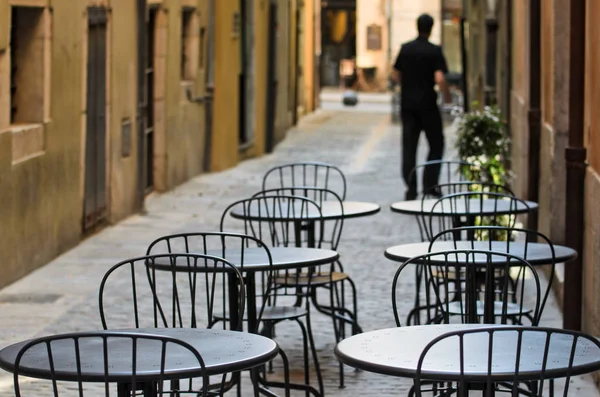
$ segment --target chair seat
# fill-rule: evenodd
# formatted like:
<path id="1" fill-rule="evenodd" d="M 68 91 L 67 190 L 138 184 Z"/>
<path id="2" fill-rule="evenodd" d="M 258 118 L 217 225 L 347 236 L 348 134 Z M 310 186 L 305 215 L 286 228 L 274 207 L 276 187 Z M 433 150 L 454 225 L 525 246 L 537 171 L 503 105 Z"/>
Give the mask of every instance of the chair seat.
<path id="1" fill-rule="evenodd" d="M 282 286 L 321 286 L 349 279 L 349 277 L 346 273 L 338 272 L 333 272 L 331 273 L 324 273 L 316 274 L 311 276 L 306 273 L 302 273 L 298 275 L 292 274 L 285 276 L 275 277 L 274 284 Z"/>
<path id="2" fill-rule="evenodd" d="M 262 321 L 277 321 L 289 319 L 294 319 L 306 316 L 307 312 L 305 308 L 293 306 L 276 306 L 266 306 L 263 311 L 262 316 Z M 215 319 L 219 321 L 229 321 L 229 315 L 225 316 L 215 316 Z M 258 316 L 260 313 L 261 307 L 257 307 L 256 311 Z M 246 315 L 244 317 L 244 321 L 248 321 Z"/>
<path id="3" fill-rule="evenodd" d="M 519 304 L 515 303 L 507 303 L 507 316 L 515 316 L 523 314 L 529 314 L 533 311 L 525 307 L 521 308 Z M 460 302 L 456 301 L 449 304 L 447 309 L 449 314 L 454 315 L 463 315 L 464 303 L 462 309 Z M 494 316 L 502 316 L 502 310 L 503 302 L 499 301 L 494 301 Z M 484 301 L 477 301 L 477 316 L 484 316 Z M 446 310 L 446 306 L 444 304 L 443 309 Z"/>

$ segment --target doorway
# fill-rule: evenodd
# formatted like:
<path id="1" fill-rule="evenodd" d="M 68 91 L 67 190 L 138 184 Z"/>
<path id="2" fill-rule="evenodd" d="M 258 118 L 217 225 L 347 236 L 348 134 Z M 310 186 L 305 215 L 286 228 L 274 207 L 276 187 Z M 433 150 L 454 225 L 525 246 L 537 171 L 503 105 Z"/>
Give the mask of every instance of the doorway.
<path id="1" fill-rule="evenodd" d="M 276 0 L 271 0 L 269 8 L 268 40 L 267 63 L 267 99 L 266 120 L 267 124 L 266 137 L 266 152 L 273 152 L 275 141 L 275 133 L 277 113 L 277 92 L 278 88 L 277 73 L 277 44 L 278 18 L 278 6 Z"/>
<path id="2" fill-rule="evenodd" d="M 99 7 L 89 7 L 88 12 L 88 55 L 87 62 L 86 125 L 85 158 L 84 203 L 83 232 L 89 231 L 105 221 L 107 216 L 107 150 L 106 99 L 107 65 L 107 10 Z"/>
<path id="3" fill-rule="evenodd" d="M 146 25 L 145 62 L 145 67 L 143 71 L 144 83 L 143 89 L 144 93 L 143 98 L 144 116 L 143 142 L 144 146 L 143 150 L 144 164 L 143 171 L 144 193 L 147 194 L 154 190 L 154 146 L 155 139 L 154 116 L 154 93 L 155 71 L 155 56 L 154 51 L 155 47 L 157 8 L 152 6 L 148 11 L 148 17 Z"/>

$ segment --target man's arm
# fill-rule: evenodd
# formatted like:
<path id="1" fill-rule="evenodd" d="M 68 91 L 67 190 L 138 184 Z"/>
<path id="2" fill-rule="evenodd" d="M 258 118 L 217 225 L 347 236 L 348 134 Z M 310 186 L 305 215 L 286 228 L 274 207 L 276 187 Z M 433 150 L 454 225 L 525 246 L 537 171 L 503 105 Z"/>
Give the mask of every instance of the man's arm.
<path id="1" fill-rule="evenodd" d="M 445 78 L 445 74 L 448 73 L 448 69 L 445 57 L 444 56 L 441 47 L 439 47 L 439 53 L 435 68 L 434 76 L 435 82 L 438 86 L 438 89 L 442 91 L 445 105 L 452 102 L 452 100 L 449 88 Z"/>
<path id="2" fill-rule="evenodd" d="M 392 69 L 392 72 L 391 77 L 393 81 L 399 84 L 401 84 L 401 75 L 400 71 L 396 70 L 397 69 Z"/>
<path id="3" fill-rule="evenodd" d="M 441 70 L 436 70 L 435 73 L 435 82 L 438 86 L 439 90 L 441 90 L 443 94 L 444 102 L 444 103 L 448 104 L 452 102 L 452 100 L 450 92 L 448 85 L 446 81 L 444 72 Z"/>

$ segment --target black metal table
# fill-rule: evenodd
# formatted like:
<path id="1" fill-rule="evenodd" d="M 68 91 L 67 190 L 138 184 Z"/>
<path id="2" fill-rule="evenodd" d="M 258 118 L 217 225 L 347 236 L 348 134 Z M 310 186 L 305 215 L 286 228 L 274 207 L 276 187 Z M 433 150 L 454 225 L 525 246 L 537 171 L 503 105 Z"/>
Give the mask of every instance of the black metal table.
<path id="1" fill-rule="evenodd" d="M 452 204 L 452 208 L 448 205 L 438 205 L 434 207 L 438 199 L 428 199 L 424 200 L 413 200 L 396 202 L 391 205 L 392 212 L 403 214 L 411 215 L 456 216 L 487 216 L 511 214 L 522 214 L 538 210 L 538 204 L 530 201 L 525 201 L 526 205 L 518 201 L 486 199 L 470 199 L 467 207 L 464 200 L 458 200 Z"/>
<path id="2" fill-rule="evenodd" d="M 271 339 L 258 335 L 233 331 L 206 329 L 166 328 L 159 329 L 127 329 L 98 331 L 98 333 L 126 332 L 140 334 L 169 336 L 188 343 L 198 351 L 204 361 L 208 375 L 217 375 L 235 372 L 253 368 L 271 361 L 278 353 L 278 346 Z M 81 338 L 79 344 L 82 358 L 85 362 L 81 369 L 81 378 L 87 382 L 105 382 L 103 344 L 96 339 Z M 131 345 L 125 347 L 126 339 L 108 340 L 110 364 L 110 381 L 119 384 L 128 384 L 132 378 L 132 352 Z M 161 369 L 160 363 L 161 351 L 159 344 L 141 341 L 137 346 L 137 366 L 136 373 L 141 374 L 140 381 L 151 384 L 159 380 Z M 53 363 L 58 381 L 78 381 L 77 370 L 72 338 L 52 342 Z M 195 357 L 188 354 L 178 354 L 175 348 L 166 358 L 164 372 L 171 379 L 187 379 L 202 376 L 201 369 Z M 22 357 L 19 370 L 21 375 L 40 379 L 51 379 L 51 372 L 48 361 L 48 353 L 44 345 L 39 345 Z M 13 373 L 17 354 L 29 340 L 8 346 L 0 351 L 0 368 Z M 152 385 L 148 386 L 142 390 L 150 390 Z"/>
<path id="3" fill-rule="evenodd" d="M 306 220 L 315 219 L 334 220 L 354 218 L 372 215 L 378 213 L 381 209 L 379 205 L 367 202 L 346 201 L 342 201 L 343 213 L 340 211 L 339 202 L 333 201 L 323 201 L 320 205 L 321 213 L 314 212 L 310 212 L 298 205 L 296 210 L 289 209 L 283 204 L 275 208 L 262 209 L 253 203 L 246 214 L 241 210 L 235 207 L 230 213 L 232 217 L 239 219 L 269 221 L 293 221 L 297 218 L 293 214 L 303 214 L 302 217 Z"/>
<path id="4" fill-rule="evenodd" d="M 339 255 L 336 251 L 324 249 L 295 247 L 280 247 L 268 248 L 271 255 L 272 264 L 270 264 L 266 251 L 262 248 L 249 247 L 243 249 L 243 267 L 242 264 L 242 250 L 238 248 L 234 249 L 228 249 L 224 252 L 220 250 L 208 250 L 205 254 L 225 258 L 230 262 L 235 265 L 238 270 L 244 274 L 246 290 L 248 332 L 258 333 L 256 293 L 256 272 L 296 269 L 332 263 L 338 259 Z M 174 271 L 189 273 L 194 269 L 183 262 L 178 262 Z M 158 270 L 171 271 L 171 264 L 157 262 L 152 265 Z M 233 301 L 237 301 L 236 297 L 231 297 Z M 238 320 L 234 318 L 234 323 Z"/>
<path id="5" fill-rule="evenodd" d="M 426 346 L 436 338 L 448 332 L 491 327 L 483 324 L 449 324 L 401 327 L 372 331 L 352 336 L 338 343 L 334 351 L 337 358 L 344 364 L 370 372 L 414 379 L 417 373 L 419 359 Z M 428 380 L 453 381 L 486 382 L 488 375 L 488 340 L 485 333 L 465 334 L 464 345 L 477 347 L 466 351 L 465 379 L 461 379 L 460 357 L 457 340 L 444 340 L 430 350 L 421 370 Z M 495 382 L 514 381 L 518 332 L 501 332 L 494 335 L 493 363 L 491 375 Z M 544 332 L 529 332 L 523 335 L 519 372 L 519 379 L 535 381 L 540 377 L 546 340 Z M 553 334 L 549 344 L 546 378 L 559 378 L 568 376 L 569 361 L 572 338 L 561 334 Z M 571 372 L 571 376 L 592 372 L 600 369 L 600 349 L 586 340 L 578 340 Z M 493 328 L 504 327 L 499 325 Z"/>
<path id="6" fill-rule="evenodd" d="M 386 258 L 398 262 L 404 262 L 408 259 L 429 253 L 429 252 L 459 250 L 489 250 L 509 254 L 520 257 L 525 257 L 525 251 L 527 254 L 527 261 L 533 265 L 549 265 L 552 261 L 552 252 L 549 245 L 544 243 L 535 243 L 492 241 L 491 243 L 486 241 L 436 241 L 432 245 L 428 242 L 405 244 L 394 246 L 387 249 L 384 254 Z M 577 257 L 577 251 L 565 246 L 554 245 L 554 254 L 556 263 L 566 262 Z M 469 263 L 477 264 L 479 258 L 481 264 L 485 264 L 490 260 L 490 256 L 480 255 L 476 255 L 469 258 Z M 432 256 L 429 261 L 433 265 L 439 265 L 443 264 L 445 257 L 443 256 L 438 257 Z M 492 256 L 491 260 L 497 259 L 505 261 L 505 258 Z M 460 256 L 456 257 L 452 258 L 460 261 Z M 525 250 L 527 243 L 527 252 Z M 439 258 L 439 262 L 435 261 Z"/>

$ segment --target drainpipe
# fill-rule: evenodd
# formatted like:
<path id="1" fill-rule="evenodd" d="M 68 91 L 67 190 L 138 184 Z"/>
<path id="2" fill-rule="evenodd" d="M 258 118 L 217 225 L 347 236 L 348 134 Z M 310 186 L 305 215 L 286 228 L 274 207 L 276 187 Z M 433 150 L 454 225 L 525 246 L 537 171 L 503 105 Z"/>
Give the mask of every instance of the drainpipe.
<path id="1" fill-rule="evenodd" d="M 465 26 L 467 22 L 467 13 L 466 9 L 468 0 L 463 0 L 462 9 L 463 14 L 461 18 L 460 27 L 461 51 L 462 70 L 463 96 L 463 109 L 466 114 L 469 110 L 468 73 L 468 67 L 467 52 L 466 48 L 467 46 L 465 34 Z"/>
<path id="2" fill-rule="evenodd" d="M 540 164 L 541 138 L 541 0 L 530 0 L 530 29 L 529 33 L 530 37 L 530 67 L 529 74 L 530 78 L 529 95 L 528 127 L 529 131 L 528 170 L 528 200 L 535 202 L 539 202 L 539 186 Z M 538 230 L 538 213 L 534 212 L 528 216 L 528 228 L 534 230 Z"/>
<path id="3" fill-rule="evenodd" d="M 566 216 L 565 237 L 566 245 L 576 250 L 579 256 L 565 265 L 565 274 L 563 300 L 563 328 L 573 330 L 581 330 L 582 320 L 582 310 L 584 229 L 584 203 L 586 164 L 586 149 L 584 145 L 584 105 L 586 22 L 585 14 L 586 10 L 585 2 L 580 0 L 570 0 L 570 43 L 569 98 L 569 139 L 568 146 L 565 151 L 566 167 Z"/>

